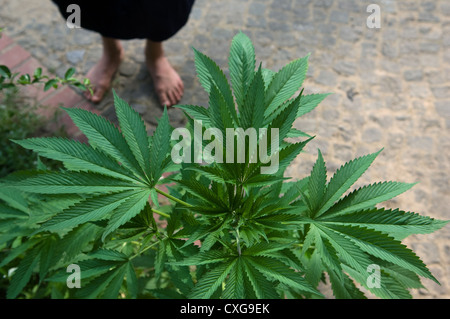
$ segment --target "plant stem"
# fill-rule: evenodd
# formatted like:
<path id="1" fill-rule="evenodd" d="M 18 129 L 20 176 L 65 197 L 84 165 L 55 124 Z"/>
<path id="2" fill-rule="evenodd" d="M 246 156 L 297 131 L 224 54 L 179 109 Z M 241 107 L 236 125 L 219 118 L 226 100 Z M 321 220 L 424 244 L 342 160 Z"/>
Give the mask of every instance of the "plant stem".
<path id="1" fill-rule="evenodd" d="M 241 256 L 241 252 L 240 241 L 239 231 L 237 227 L 236 230 L 236 234 L 237 248 L 239 256 Z"/>
<path id="2" fill-rule="evenodd" d="M 193 206 L 165 192 L 157 188 L 155 188 L 156 192 L 166 197 L 167 198 L 172 200 L 178 203 L 187 207 L 193 207 Z"/>
<path id="3" fill-rule="evenodd" d="M 129 260 L 131 260 L 140 255 L 147 250 L 158 244 L 159 244 L 160 241 L 156 241 L 156 242 L 146 247 L 140 251 L 136 254 L 130 257 Z"/>
<path id="4" fill-rule="evenodd" d="M 152 208 L 151 209 L 152 212 L 164 217 L 169 218 L 170 218 L 170 215 L 162 212 Z"/>
<path id="5" fill-rule="evenodd" d="M 294 246 L 302 247 L 305 245 L 302 243 L 296 243 L 298 244 L 294 244 Z M 315 245 L 310 245 L 309 248 L 311 248 L 315 249 Z"/>

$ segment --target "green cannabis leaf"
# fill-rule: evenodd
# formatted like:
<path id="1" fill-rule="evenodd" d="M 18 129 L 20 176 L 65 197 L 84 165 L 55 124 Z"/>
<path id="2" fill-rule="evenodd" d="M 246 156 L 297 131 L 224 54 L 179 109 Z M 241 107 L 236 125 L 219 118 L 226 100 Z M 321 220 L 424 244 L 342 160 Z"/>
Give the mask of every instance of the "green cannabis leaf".
<path id="1" fill-rule="evenodd" d="M 8 274 L 8 298 L 33 297 L 37 287 L 52 298 L 219 298 L 227 299 L 324 298 L 317 286 L 322 282 L 330 284 L 336 298 L 366 298 L 359 287 L 363 287 L 381 298 L 411 298 L 410 290 L 422 287 L 420 277 L 438 281 L 416 254 L 401 242 L 407 235 L 432 233 L 443 227 L 447 222 L 396 209 L 384 209 L 377 205 L 409 190 L 414 184 L 389 181 L 371 184 L 352 190 L 353 186 L 382 151 L 357 158 L 344 164 L 331 176 L 327 170 L 325 159 L 320 151 L 310 173 L 297 182 L 285 176 L 286 169 L 314 137 L 293 127 L 294 122 L 301 116 L 313 110 L 328 94 L 305 94 L 301 87 L 306 77 L 309 55 L 291 62 L 276 72 L 257 65 L 253 44 L 245 34 L 239 32 L 231 42 L 229 61 L 230 81 L 213 59 L 194 49 L 196 71 L 201 84 L 209 96 L 209 108 L 193 105 L 177 105 L 187 116 L 186 128 L 171 128 L 166 108 L 153 134 L 149 136 L 142 117 L 114 92 L 114 101 L 119 127 L 90 111 L 74 108 L 64 109 L 88 140 L 87 144 L 60 138 L 34 138 L 15 142 L 41 156 L 62 162 L 65 169 L 51 172 L 41 163 L 36 171 L 14 172 L 0 182 L 0 223 L 1 271 Z M 68 264 L 79 265 L 82 287 L 75 292 L 66 286 Z M 378 270 L 379 285 L 375 287 L 368 281 L 371 268 Z M 183 151 L 183 161 L 174 161 L 174 150 Z M 185 135 L 192 137 L 186 143 L 181 146 Z M 73 70 L 66 72 L 66 79 L 72 78 Z"/>

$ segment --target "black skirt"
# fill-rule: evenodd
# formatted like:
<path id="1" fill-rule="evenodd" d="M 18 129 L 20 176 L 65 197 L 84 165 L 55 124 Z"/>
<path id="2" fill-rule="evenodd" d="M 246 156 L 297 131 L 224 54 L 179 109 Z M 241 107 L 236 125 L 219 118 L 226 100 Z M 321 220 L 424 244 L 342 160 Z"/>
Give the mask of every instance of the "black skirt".
<path id="1" fill-rule="evenodd" d="M 80 6 L 80 21 L 81 27 L 100 33 L 102 36 L 119 39 L 148 39 L 156 42 L 160 42 L 168 39 L 177 33 L 186 23 L 195 0 L 52 0 L 59 8 L 59 10 L 65 19 L 72 15 L 73 11 L 67 12 L 67 9 L 70 4 L 76 4 Z"/>

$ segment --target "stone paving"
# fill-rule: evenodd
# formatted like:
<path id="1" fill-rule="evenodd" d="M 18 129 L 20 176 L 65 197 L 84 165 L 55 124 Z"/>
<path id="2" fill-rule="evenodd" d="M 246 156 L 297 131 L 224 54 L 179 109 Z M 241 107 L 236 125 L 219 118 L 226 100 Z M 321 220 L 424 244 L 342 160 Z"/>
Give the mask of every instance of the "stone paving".
<path id="1" fill-rule="evenodd" d="M 185 93 L 180 104 L 207 105 L 207 97 L 195 77 L 192 46 L 214 58 L 226 70 L 229 44 L 234 34 L 240 30 L 249 35 L 255 45 L 257 60 L 263 62 L 263 67 L 277 70 L 290 61 L 311 53 L 310 66 L 304 86 L 307 93 L 334 92 L 319 107 L 296 122 L 297 128 L 318 136 L 288 169 L 288 175 L 301 178 L 308 174 L 317 155 L 317 148 L 321 148 L 329 170 L 334 171 L 347 160 L 385 148 L 359 184 L 388 180 L 407 182 L 420 182 L 412 190 L 385 204 L 436 218 L 449 219 L 450 186 L 450 0 L 373 0 L 369 1 L 349 0 L 227 0 L 197 0 L 188 23 L 179 33 L 165 44 L 167 56 L 185 82 Z M 51 1 L 0 0 L 0 24 L 7 27 L 6 34 L 49 70 L 61 76 L 68 67 L 74 66 L 82 77 L 101 55 L 101 45 L 97 34 L 81 29 L 68 29 Z M 126 51 L 126 59 L 114 81 L 114 89 L 142 115 L 151 131 L 162 113 L 153 90 L 151 79 L 144 66 L 143 40 L 123 41 Z M 404 242 L 417 252 L 440 282 L 441 286 L 425 280 L 425 289 L 414 292 L 414 298 L 450 298 L 450 225 L 433 234 L 410 237 Z M 371 29 L 366 26 L 367 7 L 371 2 L 381 6 L 381 29 Z M 84 104 L 98 112 L 114 120 L 111 93 L 99 105 Z M 183 114 L 174 108 L 169 113 L 173 125 L 178 126 L 184 123 Z"/>

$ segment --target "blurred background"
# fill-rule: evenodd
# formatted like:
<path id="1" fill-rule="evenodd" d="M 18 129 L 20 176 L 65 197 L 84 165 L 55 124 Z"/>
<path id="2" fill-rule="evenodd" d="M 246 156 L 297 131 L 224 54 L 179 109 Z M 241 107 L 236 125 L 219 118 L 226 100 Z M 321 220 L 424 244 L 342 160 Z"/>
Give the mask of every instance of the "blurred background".
<path id="1" fill-rule="evenodd" d="M 309 70 L 304 85 L 306 93 L 333 93 L 319 107 L 295 122 L 298 129 L 317 136 L 287 170 L 287 175 L 297 178 L 308 176 L 320 147 L 330 171 L 334 171 L 345 162 L 356 157 L 384 149 L 372 166 L 355 187 L 379 181 L 419 182 L 413 189 L 384 205 L 440 219 L 449 219 L 450 186 L 450 0 L 380 0 L 376 1 L 344 0 L 196 0 L 187 25 L 165 44 L 167 57 L 184 81 L 185 93 L 179 104 L 193 104 L 207 106 L 208 98 L 196 78 L 192 46 L 211 57 L 226 71 L 229 46 L 232 37 L 240 30 L 250 37 L 255 46 L 257 62 L 275 71 L 291 61 L 311 53 Z M 5 28 L 4 34 L 28 53 L 27 58 L 38 62 L 50 72 L 62 77 L 69 66 L 77 69 L 77 75 L 84 76 L 102 55 L 100 35 L 83 29 L 69 29 L 53 3 L 49 0 L 34 1 L 26 0 L 0 0 L 0 26 Z M 113 82 L 113 88 L 143 116 L 150 132 L 162 113 L 155 94 L 151 78 L 145 66 L 144 40 L 123 40 L 126 56 Z M 433 234 L 410 237 L 404 242 L 421 257 L 442 285 L 423 280 L 425 288 L 414 292 L 414 298 L 450 298 L 450 224 Z M 369 28 L 367 6 L 373 2 L 381 7 L 381 28 Z M 99 104 L 89 106 L 114 121 L 112 92 Z M 184 125 L 184 115 L 176 109 L 169 109 L 169 115 L 174 126 Z M 53 103 L 57 92 L 52 92 L 38 101 L 44 105 Z M 0 65 L 12 46 L 0 46 Z M 17 67 L 26 62 L 17 61 Z"/>

